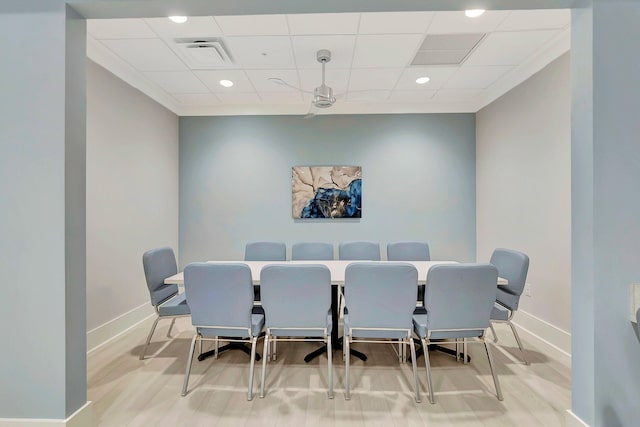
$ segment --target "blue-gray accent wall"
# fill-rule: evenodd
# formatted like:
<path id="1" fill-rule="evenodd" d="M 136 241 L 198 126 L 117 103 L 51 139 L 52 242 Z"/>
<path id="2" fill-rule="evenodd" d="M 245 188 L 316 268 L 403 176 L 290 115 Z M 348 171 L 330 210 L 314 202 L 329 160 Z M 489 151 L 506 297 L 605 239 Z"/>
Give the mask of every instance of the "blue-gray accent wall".
<path id="1" fill-rule="evenodd" d="M 287 243 L 290 256 L 290 244 L 298 241 L 315 240 L 336 243 L 345 240 L 379 240 L 383 249 L 390 240 L 424 240 L 430 243 L 432 259 L 468 261 L 475 260 L 475 116 L 471 114 L 403 115 L 318 116 L 308 119 L 296 116 L 180 117 L 180 264 L 211 259 L 242 259 L 246 242 L 256 240 L 281 240 Z M 362 165 L 363 183 L 363 213 L 361 219 L 337 220 L 293 220 L 291 210 L 291 167 L 300 165 Z"/>

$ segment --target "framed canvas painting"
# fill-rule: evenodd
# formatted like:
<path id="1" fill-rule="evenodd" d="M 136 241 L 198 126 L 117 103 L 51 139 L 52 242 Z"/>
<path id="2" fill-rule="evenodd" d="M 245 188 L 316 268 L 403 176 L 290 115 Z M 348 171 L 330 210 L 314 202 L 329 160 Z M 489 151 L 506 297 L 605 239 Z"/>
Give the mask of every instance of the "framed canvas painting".
<path id="1" fill-rule="evenodd" d="M 362 168 L 358 166 L 294 166 L 292 170 L 292 218 L 362 218 Z"/>

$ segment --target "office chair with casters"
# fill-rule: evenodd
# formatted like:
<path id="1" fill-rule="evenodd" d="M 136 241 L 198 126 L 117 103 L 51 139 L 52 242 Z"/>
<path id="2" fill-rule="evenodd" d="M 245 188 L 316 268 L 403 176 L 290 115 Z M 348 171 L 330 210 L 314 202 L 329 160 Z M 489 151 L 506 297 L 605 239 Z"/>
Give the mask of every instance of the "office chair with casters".
<path id="1" fill-rule="evenodd" d="M 150 250 L 143 254 L 143 266 L 148 290 L 149 290 L 151 303 L 155 310 L 157 316 L 152 326 L 142 350 L 139 359 L 143 360 L 153 334 L 158 323 L 162 319 L 171 319 L 171 323 L 166 337 L 171 337 L 171 331 L 177 317 L 182 317 L 190 315 L 190 311 L 185 299 L 185 294 L 178 294 L 178 286 L 164 284 L 165 279 L 177 273 L 177 264 L 173 250 L 169 247 L 163 247 Z"/>
<path id="2" fill-rule="evenodd" d="M 525 355 L 521 340 L 514 325 L 511 320 L 518 308 L 520 297 L 525 287 L 529 264 L 529 257 L 524 253 L 509 249 L 497 248 L 494 251 L 489 262 L 496 267 L 498 271 L 498 275 L 508 281 L 508 285 L 498 286 L 496 300 L 491 315 L 491 323 L 506 323 L 509 325 L 515 338 L 525 364 L 528 365 L 529 363 Z M 492 324 L 491 329 L 494 336 L 494 341 L 498 342 L 498 337 Z"/>
<path id="3" fill-rule="evenodd" d="M 250 268 L 245 264 L 234 263 L 230 264 L 193 263 L 186 266 L 184 272 L 184 279 L 186 299 L 191 309 L 191 319 L 196 331 L 191 343 L 182 391 L 181 396 L 186 395 L 194 351 L 196 343 L 205 340 L 213 340 L 215 345 L 216 357 L 219 337 L 227 340 L 251 343 L 251 351 L 247 399 L 252 400 L 254 369 L 257 340 L 263 329 L 265 320 L 263 314 L 252 313 L 253 304 L 252 279 Z"/>
<path id="4" fill-rule="evenodd" d="M 406 263 L 382 263 L 356 262 L 347 266 L 345 273 L 345 294 L 343 352 L 345 363 L 345 399 L 350 400 L 350 347 L 352 343 L 366 342 L 379 343 L 392 343 L 397 342 L 410 345 L 416 402 L 420 402 L 419 386 L 416 365 L 415 348 L 412 336 L 412 319 L 415 303 L 418 273 L 414 266 Z"/>
<path id="5" fill-rule="evenodd" d="M 334 260 L 333 245 L 329 243 L 317 242 L 300 242 L 292 245 L 292 260 Z"/>
<path id="6" fill-rule="evenodd" d="M 354 260 L 377 261 L 381 260 L 380 251 L 380 247 L 379 243 L 367 241 L 348 241 L 339 243 L 339 260 Z"/>
<path id="7" fill-rule="evenodd" d="M 331 335 L 332 326 L 331 311 L 331 274 L 329 269 L 324 265 L 305 264 L 287 265 L 275 264 L 266 266 L 262 269 L 260 282 L 262 297 L 262 305 L 265 312 L 265 326 L 266 330 L 262 363 L 260 397 L 264 397 L 264 393 L 268 350 L 269 343 L 280 341 L 304 341 L 325 342 L 328 359 L 328 392 L 329 398 L 333 398 L 333 389 Z"/>
<path id="8" fill-rule="evenodd" d="M 485 334 L 490 322 L 490 316 L 496 293 L 498 272 L 492 264 L 457 264 L 453 265 L 436 265 L 428 271 L 424 300 L 426 314 L 414 314 L 413 319 L 414 331 L 421 340 L 424 354 L 430 403 L 435 403 L 435 395 L 433 387 L 428 347 L 432 340 L 455 339 L 456 341 L 462 339 L 466 354 L 467 338 L 477 338 L 480 343 L 484 344 L 495 386 L 498 400 L 503 401 L 502 394 L 489 345 L 485 338 Z"/>

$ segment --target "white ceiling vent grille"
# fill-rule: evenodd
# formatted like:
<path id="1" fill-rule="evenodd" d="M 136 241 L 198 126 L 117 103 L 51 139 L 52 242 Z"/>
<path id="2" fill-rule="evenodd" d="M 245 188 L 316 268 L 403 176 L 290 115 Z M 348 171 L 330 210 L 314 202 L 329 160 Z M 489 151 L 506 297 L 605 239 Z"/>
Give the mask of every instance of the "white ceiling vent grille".
<path id="1" fill-rule="evenodd" d="M 460 65 L 479 44 L 486 34 L 469 34 L 437 34 L 427 35 L 411 63 L 412 66 L 456 65 Z"/>
<path id="2" fill-rule="evenodd" d="M 229 67 L 233 65 L 232 59 L 226 48 L 221 38 L 209 37 L 207 38 L 179 38 L 175 39 L 176 51 L 190 68 L 194 70 L 201 69 L 224 68 Z"/>

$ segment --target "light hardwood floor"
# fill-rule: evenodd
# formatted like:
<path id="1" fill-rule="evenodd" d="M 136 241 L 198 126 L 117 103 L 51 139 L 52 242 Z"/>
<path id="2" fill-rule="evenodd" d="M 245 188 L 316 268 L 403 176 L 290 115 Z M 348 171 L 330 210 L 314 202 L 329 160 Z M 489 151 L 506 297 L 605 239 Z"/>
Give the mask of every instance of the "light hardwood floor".
<path id="1" fill-rule="evenodd" d="M 265 399 L 259 398 L 260 364 L 256 364 L 253 401 L 247 401 L 248 356 L 238 351 L 223 353 L 219 358 L 198 362 L 195 357 L 187 397 L 180 396 L 188 351 L 193 332 L 188 317 L 176 321 L 172 339 L 165 338 L 170 321 L 161 321 L 143 362 L 137 358 L 152 321 L 146 321 L 126 334 L 92 353 L 88 359 L 88 400 L 92 401 L 95 420 L 99 426 L 304 426 L 434 426 L 562 426 L 571 403 L 570 360 L 531 337 L 521 333 L 531 365 L 525 366 L 518 359 L 519 351 L 507 326 L 496 325 L 500 341 L 493 352 L 504 396 L 503 403 L 497 400 L 485 353 L 481 345 L 468 345 L 472 362 L 466 366 L 445 354 L 430 352 L 437 402 L 433 405 L 428 401 L 424 360 L 421 356 L 418 363 L 422 402 L 414 403 L 411 363 L 399 365 L 394 346 L 377 344 L 354 346 L 370 356 L 366 364 L 352 357 L 352 401 L 344 400 L 344 365 L 340 352 L 333 352 L 335 398 L 329 401 L 326 391 L 326 354 L 306 365 L 303 360 L 305 354 L 317 347 L 316 343 L 278 343 L 278 360 L 268 363 Z M 257 344 L 261 354 L 262 340 Z"/>

